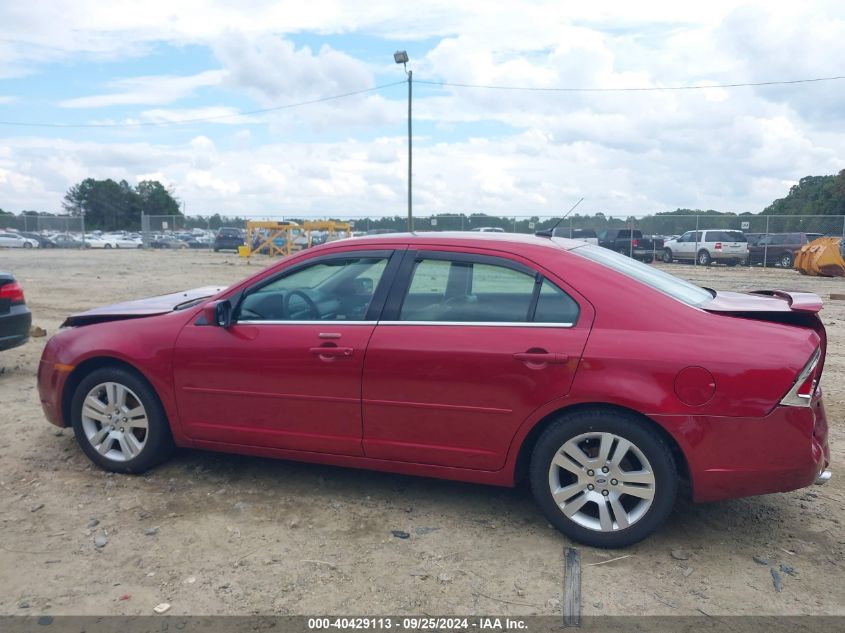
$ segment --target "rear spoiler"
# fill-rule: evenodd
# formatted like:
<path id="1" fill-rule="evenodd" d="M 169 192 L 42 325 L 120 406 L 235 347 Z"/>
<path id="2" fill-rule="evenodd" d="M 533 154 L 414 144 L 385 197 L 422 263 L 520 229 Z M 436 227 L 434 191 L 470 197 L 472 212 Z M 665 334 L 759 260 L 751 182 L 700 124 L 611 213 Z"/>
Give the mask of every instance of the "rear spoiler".
<path id="1" fill-rule="evenodd" d="M 750 294 L 769 296 L 785 300 L 792 311 L 796 311 L 814 313 L 818 313 L 822 308 L 822 303 L 821 299 L 817 294 L 811 293 L 790 291 L 774 290 L 756 290 Z"/>

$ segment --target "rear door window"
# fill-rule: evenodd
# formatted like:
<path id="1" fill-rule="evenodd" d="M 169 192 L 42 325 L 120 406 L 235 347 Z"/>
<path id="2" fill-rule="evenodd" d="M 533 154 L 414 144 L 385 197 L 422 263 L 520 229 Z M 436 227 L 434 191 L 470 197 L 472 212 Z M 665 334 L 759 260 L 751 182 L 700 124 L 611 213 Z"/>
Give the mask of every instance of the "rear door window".
<path id="1" fill-rule="evenodd" d="M 527 323 L 532 322 L 567 325 L 576 323 L 579 311 L 578 304 L 565 292 L 535 272 L 501 258 L 489 257 L 472 257 L 464 259 L 458 253 L 454 258 L 422 258 L 415 262 L 409 285 L 399 311 L 399 320 L 411 322 L 472 323 Z"/>

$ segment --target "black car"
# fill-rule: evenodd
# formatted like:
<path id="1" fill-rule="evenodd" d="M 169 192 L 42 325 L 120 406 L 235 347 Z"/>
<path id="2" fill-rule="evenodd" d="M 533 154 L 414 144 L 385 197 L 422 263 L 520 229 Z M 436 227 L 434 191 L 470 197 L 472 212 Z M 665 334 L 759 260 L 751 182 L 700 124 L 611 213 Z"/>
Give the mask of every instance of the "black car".
<path id="1" fill-rule="evenodd" d="M 23 289 L 11 274 L 0 271 L 0 351 L 9 349 L 23 344 L 28 340 L 31 324 L 31 314 L 25 303 Z"/>
<path id="2" fill-rule="evenodd" d="M 224 227 L 218 230 L 213 243 L 213 249 L 216 253 L 221 250 L 233 250 L 237 252 L 238 248 L 245 244 L 243 233 L 238 228 Z"/>
<path id="3" fill-rule="evenodd" d="M 648 263 L 652 262 L 656 252 L 663 252 L 663 240 L 659 238 L 644 236 L 640 230 L 634 229 L 609 229 L 597 233 L 598 245 Z"/>
<path id="4" fill-rule="evenodd" d="M 39 243 L 40 248 L 53 248 L 57 247 L 56 242 L 49 238 L 43 235 L 37 233 L 25 232 L 20 232 L 19 234 L 24 237 L 35 240 Z"/>

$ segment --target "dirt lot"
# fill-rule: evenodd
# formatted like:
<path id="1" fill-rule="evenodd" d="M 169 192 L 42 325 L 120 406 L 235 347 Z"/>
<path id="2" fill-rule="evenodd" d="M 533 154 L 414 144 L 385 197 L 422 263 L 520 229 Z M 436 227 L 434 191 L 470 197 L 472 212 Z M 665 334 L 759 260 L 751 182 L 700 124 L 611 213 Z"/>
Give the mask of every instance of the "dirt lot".
<path id="1" fill-rule="evenodd" d="M 0 614 L 150 614 L 157 603 L 171 602 L 173 614 L 549 614 L 560 613 L 563 537 L 544 522 L 525 487 L 513 490 L 185 450 L 147 476 L 111 476 L 93 467 L 79 450 L 70 430 L 58 430 L 43 419 L 35 387 L 36 364 L 46 339 L 40 338 L 0 357 Z M 817 291 L 827 302 L 823 315 L 831 341 L 823 383 L 831 425 L 834 479 L 826 486 L 790 493 L 698 506 L 682 501 L 663 530 L 640 545 L 613 553 L 581 547 L 584 614 L 845 614 L 845 425 L 845 301 L 828 301 L 831 292 L 845 292 L 845 281 L 804 278 L 792 271 L 673 265 L 671 271 L 706 286 L 734 290 L 774 287 Z M 36 324 L 52 335 L 66 315 L 98 305 L 213 283 L 228 283 L 255 271 L 265 260 L 251 264 L 232 255 L 189 252 L 17 252 L 0 250 L 0 270 L 12 270 L 24 285 Z M 783 566 L 781 593 L 775 591 L 769 565 L 754 562 L 754 555 Z M 685 550 L 689 560 L 674 559 L 671 550 Z M 393 537 L 391 529 L 411 533 L 408 540 Z M 94 539 L 106 535 L 106 546 L 98 550 Z"/>

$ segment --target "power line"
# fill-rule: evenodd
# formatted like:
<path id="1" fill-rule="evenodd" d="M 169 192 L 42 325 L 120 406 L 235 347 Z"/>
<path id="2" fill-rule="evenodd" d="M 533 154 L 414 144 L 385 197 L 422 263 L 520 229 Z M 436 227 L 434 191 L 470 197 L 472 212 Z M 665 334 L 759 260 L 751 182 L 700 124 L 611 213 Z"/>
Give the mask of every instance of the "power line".
<path id="1" fill-rule="evenodd" d="M 180 119 L 168 121 L 157 121 L 110 123 L 62 123 L 11 121 L 0 121 L 0 126 L 52 128 L 132 128 L 173 126 L 194 123 L 200 123 L 267 113 L 337 100 L 405 84 L 404 80 L 358 90 L 319 98 L 260 109 L 211 116 Z M 844 75 L 838 76 L 759 82 L 751 82 L 705 85 L 657 86 L 637 87 L 536 87 L 476 84 L 440 81 L 421 80 L 417 79 L 415 83 L 434 86 L 460 88 L 532 92 L 582 93 L 597 92 L 641 92 L 699 90 L 718 88 L 754 87 L 825 82 L 845 79 Z"/>
<path id="2" fill-rule="evenodd" d="M 59 123 L 0 121 L 0 125 L 8 126 L 54 128 L 123 128 L 146 127 L 159 127 L 212 121 L 230 118 L 248 116 L 312 105 L 377 91 L 398 85 L 405 85 L 404 80 L 359 90 L 298 102 L 249 111 L 241 111 L 227 114 L 165 121 L 157 121 L 114 123 Z"/>
<path id="3" fill-rule="evenodd" d="M 635 92 L 668 91 L 699 90 L 719 88 L 757 87 L 762 86 L 785 85 L 820 82 L 833 81 L 845 79 L 845 75 L 826 77 L 759 82 L 750 82 L 708 85 L 698 85 L 631 87 L 535 87 L 475 84 L 439 81 L 416 80 L 416 83 L 436 86 L 510 91 L 543 92 Z"/>

